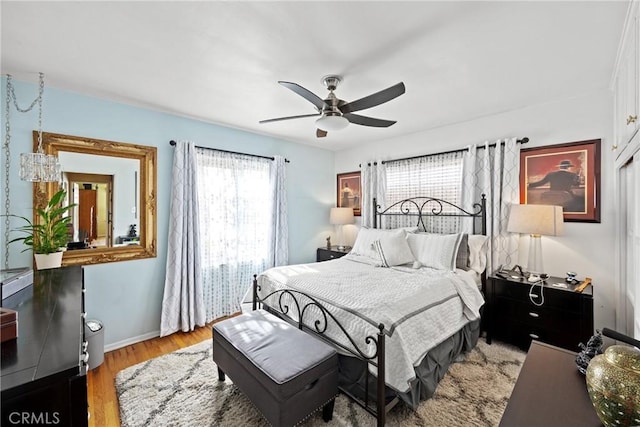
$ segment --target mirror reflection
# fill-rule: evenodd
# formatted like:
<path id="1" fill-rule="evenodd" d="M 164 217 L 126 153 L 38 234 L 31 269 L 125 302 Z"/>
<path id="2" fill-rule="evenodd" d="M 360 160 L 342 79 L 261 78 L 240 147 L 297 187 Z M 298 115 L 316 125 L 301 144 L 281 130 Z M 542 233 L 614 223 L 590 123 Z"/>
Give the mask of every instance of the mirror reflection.
<path id="1" fill-rule="evenodd" d="M 139 160 L 70 152 L 60 152 L 59 156 L 63 179 L 63 188 L 67 191 L 69 202 L 75 204 L 72 215 L 69 250 L 139 244 L 140 239 L 138 215 L 139 207 L 138 192 Z"/>

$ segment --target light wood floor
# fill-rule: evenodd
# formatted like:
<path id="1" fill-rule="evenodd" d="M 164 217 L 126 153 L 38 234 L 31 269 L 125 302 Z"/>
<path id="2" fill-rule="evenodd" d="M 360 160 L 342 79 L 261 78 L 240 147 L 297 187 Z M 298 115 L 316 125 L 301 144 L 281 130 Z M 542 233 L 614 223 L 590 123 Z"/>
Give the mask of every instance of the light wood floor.
<path id="1" fill-rule="evenodd" d="M 120 423 L 118 402 L 115 387 L 115 376 L 121 370 L 139 363 L 198 343 L 208 339 L 212 340 L 212 329 L 211 324 L 188 333 L 178 332 L 166 337 L 152 339 L 138 343 L 106 353 L 102 364 L 89 372 L 87 376 L 88 384 L 88 400 L 90 416 L 89 427 L 119 427 Z"/>

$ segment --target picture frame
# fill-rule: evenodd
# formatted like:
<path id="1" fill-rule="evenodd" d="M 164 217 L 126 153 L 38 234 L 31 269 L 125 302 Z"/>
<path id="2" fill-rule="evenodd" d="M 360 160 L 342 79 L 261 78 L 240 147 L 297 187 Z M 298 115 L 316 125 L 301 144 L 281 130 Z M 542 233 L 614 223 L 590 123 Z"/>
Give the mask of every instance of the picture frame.
<path id="1" fill-rule="evenodd" d="M 337 199 L 336 204 L 337 207 L 349 207 L 353 208 L 354 216 L 361 216 L 362 191 L 361 180 L 361 174 L 360 170 L 355 172 L 352 172 L 337 174 L 337 188 L 336 195 Z"/>
<path id="2" fill-rule="evenodd" d="M 600 151 L 601 139 L 594 139 L 533 148 L 521 149 L 520 154 L 520 203 L 525 204 L 536 204 L 559 205 L 563 206 L 564 222 L 600 222 L 600 183 L 601 155 Z"/>

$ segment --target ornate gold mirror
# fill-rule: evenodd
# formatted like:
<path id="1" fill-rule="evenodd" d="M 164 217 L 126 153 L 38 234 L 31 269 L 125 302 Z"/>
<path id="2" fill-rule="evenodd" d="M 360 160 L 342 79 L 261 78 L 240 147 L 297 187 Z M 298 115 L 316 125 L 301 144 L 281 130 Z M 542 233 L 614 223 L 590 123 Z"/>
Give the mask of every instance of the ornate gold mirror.
<path id="1" fill-rule="evenodd" d="M 44 153 L 59 156 L 62 173 L 62 183 L 33 183 L 34 208 L 45 206 L 48 200 L 62 187 L 67 193 L 67 204 L 77 204 L 70 213 L 72 217 L 69 233 L 70 242 L 63 256 L 63 266 L 93 264 L 156 257 L 156 233 L 157 151 L 155 147 L 43 132 L 42 141 Z M 34 151 L 37 147 L 38 134 L 34 132 Z"/>

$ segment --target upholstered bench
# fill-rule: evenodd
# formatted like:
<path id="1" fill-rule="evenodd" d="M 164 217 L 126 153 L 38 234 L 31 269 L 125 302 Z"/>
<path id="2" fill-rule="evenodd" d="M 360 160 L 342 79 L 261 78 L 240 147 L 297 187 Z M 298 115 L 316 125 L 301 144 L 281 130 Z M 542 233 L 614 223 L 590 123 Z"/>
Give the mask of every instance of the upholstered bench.
<path id="1" fill-rule="evenodd" d="M 213 359 L 218 367 L 219 380 L 224 381 L 225 374 L 229 375 L 234 384 L 247 396 L 272 426 L 292 426 L 304 420 L 316 410 L 322 407 L 324 421 L 332 419 L 334 400 L 338 392 L 338 359 L 335 349 L 322 341 L 302 331 L 283 320 L 263 310 L 256 310 L 213 324 Z"/>

